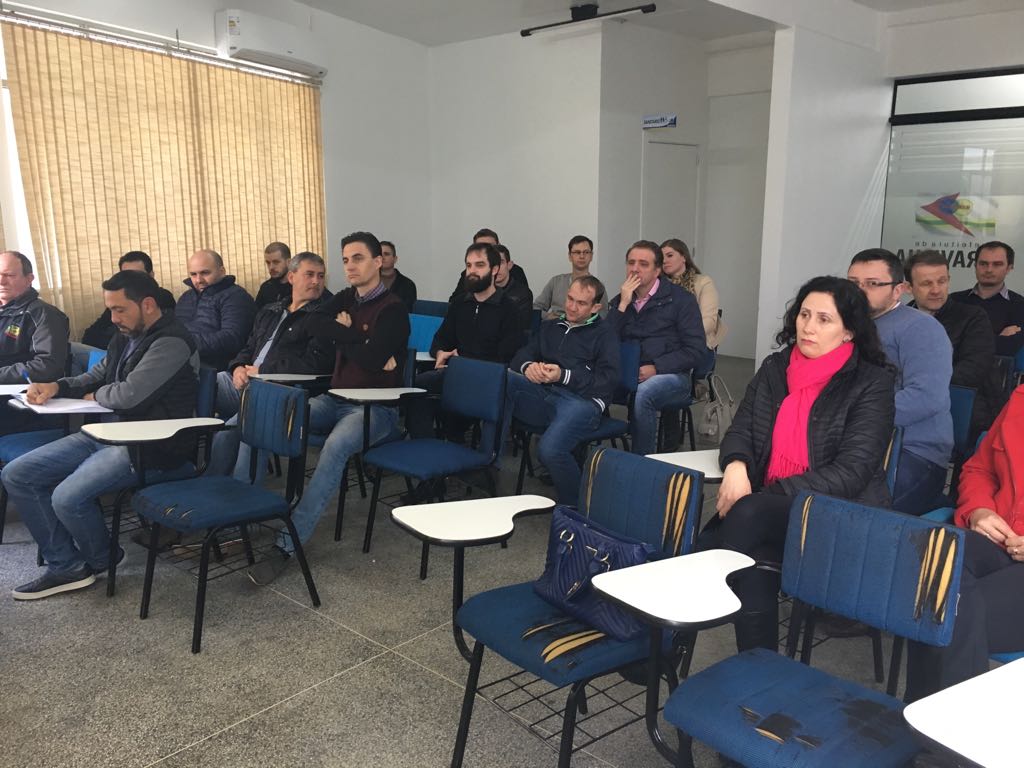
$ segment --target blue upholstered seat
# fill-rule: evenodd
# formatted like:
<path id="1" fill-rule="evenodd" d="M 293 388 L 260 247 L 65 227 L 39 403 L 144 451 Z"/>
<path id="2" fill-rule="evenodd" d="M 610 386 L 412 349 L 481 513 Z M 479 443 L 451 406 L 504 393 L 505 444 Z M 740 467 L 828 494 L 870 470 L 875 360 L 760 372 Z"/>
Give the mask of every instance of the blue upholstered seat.
<path id="1" fill-rule="evenodd" d="M 240 523 L 259 518 L 268 518 L 288 513 L 288 503 L 283 497 L 256 486 L 240 482 L 229 476 L 203 476 L 180 481 L 160 483 L 135 493 L 133 508 L 141 516 L 178 531 L 187 532 Z"/>
<path id="2" fill-rule="evenodd" d="M 697 740 L 717 746 L 728 738 L 728 757 L 746 766 L 841 766 L 845 768 L 905 765 L 920 749 L 902 718 L 903 703 L 892 697 L 839 678 L 766 649 L 755 649 L 732 657 L 688 678 L 666 704 L 664 716 L 670 723 L 685 723 L 687 733 Z"/>
<path id="3" fill-rule="evenodd" d="M 483 453 L 466 446 L 433 438 L 423 438 L 414 440 L 392 442 L 368 452 L 367 461 L 384 470 L 398 473 L 421 480 L 454 474 L 475 468 L 487 466 L 492 462 L 492 456 L 488 453 Z"/>
<path id="4" fill-rule="evenodd" d="M 918 748 L 902 716 L 902 703 L 893 697 L 832 676 L 766 650 L 755 650 L 725 660 L 682 682 L 666 703 L 665 718 L 682 732 L 683 749 L 689 752 L 689 737 L 698 739 L 733 760 L 752 766 L 861 766 L 902 768 Z M 823 609 L 929 645 L 947 645 L 953 631 L 963 557 L 963 531 L 921 519 L 825 496 L 804 493 L 796 497 L 788 522 L 781 588 L 795 598 L 792 632 L 798 632 L 805 606 Z"/>
<path id="5" fill-rule="evenodd" d="M 469 598 L 457 613 L 456 623 L 476 639 L 452 766 L 461 765 L 477 681 L 485 647 L 532 674 L 556 686 L 571 685 L 564 713 L 560 765 L 568 765 L 573 745 L 572 735 L 583 688 L 587 682 L 648 658 L 649 639 L 646 635 L 624 642 L 610 638 L 552 607 L 534 592 L 532 581 L 490 590 Z M 579 510 L 597 523 L 630 539 L 647 542 L 665 554 L 675 555 L 692 551 L 700 516 L 703 482 L 701 473 L 613 449 L 595 448 L 588 456 L 581 480 Z"/>

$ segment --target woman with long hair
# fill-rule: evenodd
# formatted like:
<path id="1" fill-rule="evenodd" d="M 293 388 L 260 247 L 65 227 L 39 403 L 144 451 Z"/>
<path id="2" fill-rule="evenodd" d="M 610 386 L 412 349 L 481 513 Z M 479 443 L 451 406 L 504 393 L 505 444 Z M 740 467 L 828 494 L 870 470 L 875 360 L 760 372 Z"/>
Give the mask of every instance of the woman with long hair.
<path id="1" fill-rule="evenodd" d="M 723 323 L 719 312 L 720 308 L 718 292 L 712 279 L 701 271 L 695 263 L 686 243 L 677 238 L 670 238 L 661 244 L 663 259 L 662 272 L 669 280 L 694 295 L 700 307 L 708 348 L 712 350 L 716 349 L 727 333 L 727 326 Z"/>
<path id="2" fill-rule="evenodd" d="M 876 506 L 891 505 L 882 462 L 893 429 L 895 376 L 885 357 L 863 293 L 852 283 L 837 277 L 815 277 L 803 285 L 789 307 L 776 340 L 781 349 L 765 359 L 749 385 L 732 424 L 722 441 L 719 461 L 724 473 L 716 506 L 718 514 L 702 534 L 702 547 L 721 546 L 748 554 L 758 562 L 775 564 L 775 568 L 750 568 L 738 574 L 733 587 L 744 605 L 735 626 L 738 650 L 756 647 L 777 648 L 779 571 L 792 499 L 799 492 L 809 490 Z"/>

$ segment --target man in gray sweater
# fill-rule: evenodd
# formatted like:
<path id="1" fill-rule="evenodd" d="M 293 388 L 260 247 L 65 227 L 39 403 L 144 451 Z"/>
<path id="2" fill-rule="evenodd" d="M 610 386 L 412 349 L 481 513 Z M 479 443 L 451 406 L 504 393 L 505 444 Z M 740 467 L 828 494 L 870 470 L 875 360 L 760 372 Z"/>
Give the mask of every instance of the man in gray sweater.
<path id="1" fill-rule="evenodd" d="M 0 479 L 37 544 L 48 568 L 40 577 L 11 591 L 16 600 L 33 600 L 90 586 L 110 560 L 110 537 L 95 498 L 137 485 L 138 479 L 126 447 L 104 445 L 80 431 L 36 449 L 5 465 Z M 154 279 L 142 272 L 124 271 L 103 282 L 105 303 L 119 332 L 111 342 L 104 359 L 80 376 L 59 379 L 56 383 L 32 383 L 28 388 L 27 401 L 42 405 L 55 396 L 93 400 L 121 418 L 134 421 L 183 418 L 193 415 L 198 383 L 199 355 L 192 334 L 172 317 L 164 316 L 157 302 L 160 289 Z M 195 456 L 195 438 L 177 436 L 142 449 L 147 482 L 159 482 L 167 470 L 187 469 Z"/>
<path id="2" fill-rule="evenodd" d="M 577 278 L 591 275 L 589 269 L 593 256 L 593 242 L 586 236 L 576 235 L 568 243 L 568 257 L 573 270 L 569 273 L 556 275 L 550 279 L 533 303 L 533 308 L 541 311 L 543 320 L 558 319 L 564 314 L 566 297 L 569 286 Z M 600 295 L 607 295 L 602 283 L 600 290 Z M 601 316 L 607 311 L 602 309 Z"/>

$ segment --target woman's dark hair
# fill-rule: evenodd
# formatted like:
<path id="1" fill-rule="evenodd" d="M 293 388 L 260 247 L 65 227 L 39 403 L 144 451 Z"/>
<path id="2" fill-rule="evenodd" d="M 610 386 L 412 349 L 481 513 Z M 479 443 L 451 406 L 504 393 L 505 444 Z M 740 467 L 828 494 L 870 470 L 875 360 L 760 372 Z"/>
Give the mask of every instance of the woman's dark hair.
<path id="1" fill-rule="evenodd" d="M 883 350 L 875 324 L 871 316 L 866 296 L 858 286 L 843 278 L 828 276 L 814 277 L 801 286 L 795 298 L 789 305 L 785 314 L 783 327 L 776 336 L 776 344 L 781 347 L 788 347 L 796 343 L 796 322 L 801 306 L 809 293 L 826 293 L 832 296 L 844 326 L 853 336 L 853 342 L 861 359 L 882 367 L 888 367 L 889 363 Z"/>
<path id="2" fill-rule="evenodd" d="M 701 274 L 701 270 L 698 268 L 693 259 L 689 249 L 685 242 L 677 238 L 670 238 L 661 244 L 660 248 L 670 247 L 682 256 L 686 265 L 686 271 L 696 274 Z"/>

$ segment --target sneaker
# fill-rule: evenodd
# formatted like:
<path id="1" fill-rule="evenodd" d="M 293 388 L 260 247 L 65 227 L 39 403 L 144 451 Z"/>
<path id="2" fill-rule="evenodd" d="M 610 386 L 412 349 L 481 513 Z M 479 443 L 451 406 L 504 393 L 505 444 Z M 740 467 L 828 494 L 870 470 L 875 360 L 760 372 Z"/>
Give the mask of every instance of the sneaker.
<path id="1" fill-rule="evenodd" d="M 44 575 L 33 581 L 18 587 L 11 591 L 15 600 L 34 600 L 44 598 L 61 593 L 85 588 L 93 584 L 96 580 L 89 566 L 84 566 L 78 573 L 66 574 L 62 575 L 48 570 Z"/>
<path id="2" fill-rule="evenodd" d="M 248 576 L 253 583 L 259 586 L 266 586 L 272 583 L 290 564 L 292 560 L 292 556 L 275 546 L 265 560 L 261 561 L 248 570 Z"/>

